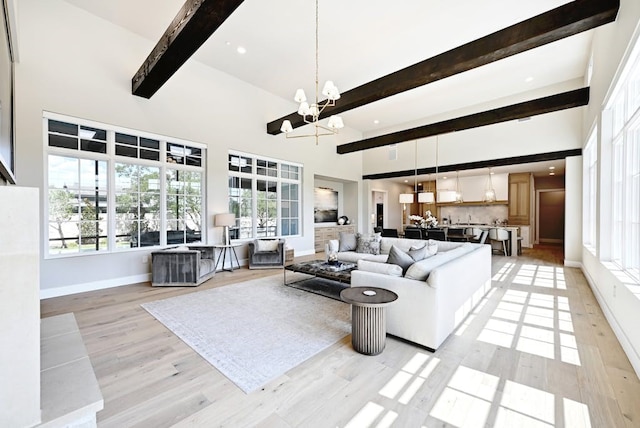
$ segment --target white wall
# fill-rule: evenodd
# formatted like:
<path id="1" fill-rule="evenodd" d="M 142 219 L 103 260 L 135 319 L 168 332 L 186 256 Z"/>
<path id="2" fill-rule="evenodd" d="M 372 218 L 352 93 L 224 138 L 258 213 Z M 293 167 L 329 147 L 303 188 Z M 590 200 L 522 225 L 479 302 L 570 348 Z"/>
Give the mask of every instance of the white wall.
<path id="1" fill-rule="evenodd" d="M 189 61 L 149 100 L 131 95 L 131 79 L 157 41 L 147 40 L 60 0 L 24 0 L 19 3 L 19 29 L 21 61 L 16 68 L 17 166 L 20 184 L 43 189 L 45 161 L 42 122 L 43 110 L 207 144 L 207 242 L 220 242 L 220 230 L 212 226 L 212 214 L 227 211 L 227 151 L 231 149 L 303 163 L 304 237 L 287 240 L 296 252 L 313 251 L 313 191 L 315 174 L 358 182 L 361 176 L 362 155 L 358 153 L 344 156 L 336 156 L 335 145 L 358 139 L 362 135 L 347 128 L 337 137 L 323 137 L 318 145 L 311 139 L 288 140 L 283 136 L 269 136 L 265 130 L 267 122 L 295 110 L 295 105 L 194 61 Z M 141 261 L 148 249 L 121 253 L 43 260 L 41 288 L 46 295 L 55 295 L 54 289 L 65 287 L 69 290 L 106 287 L 148 278 L 149 267 Z M 39 223 L 47 228 L 42 212 Z M 46 249 L 43 236 L 43 254 Z"/>
<path id="2" fill-rule="evenodd" d="M 640 313 L 640 293 L 634 291 L 639 285 L 631 285 L 623 273 L 617 271 L 607 260 L 609 245 L 604 242 L 599 242 L 599 253 L 603 256 L 601 260 L 584 247 L 581 248 L 583 270 L 609 322 L 617 336 L 637 374 L 640 376 L 640 332 L 637 327 Z M 636 0 L 621 0 L 619 13 L 615 23 L 596 29 L 593 40 L 593 76 L 591 82 L 590 102 L 583 119 L 583 139 L 585 143 L 593 124 L 598 123 L 600 131 L 608 127 L 599 123 L 603 105 L 616 82 L 616 73 L 622 68 L 626 53 L 634 40 L 639 36 L 638 25 L 640 18 L 640 3 Z M 608 164 L 600 166 L 599 182 L 606 185 L 599 189 L 600 208 L 597 235 L 606 239 L 609 235 L 610 213 L 606 210 L 610 205 L 605 202 L 610 196 L 611 166 Z M 599 152 L 599 161 L 609 162 L 610 158 L 606 152 Z M 598 147 L 602 147 L 604 141 L 600 141 Z"/>
<path id="3" fill-rule="evenodd" d="M 580 266 L 582 259 L 582 164 L 583 156 L 566 157 L 565 168 L 565 217 L 564 256 L 565 264 L 574 267 Z"/>

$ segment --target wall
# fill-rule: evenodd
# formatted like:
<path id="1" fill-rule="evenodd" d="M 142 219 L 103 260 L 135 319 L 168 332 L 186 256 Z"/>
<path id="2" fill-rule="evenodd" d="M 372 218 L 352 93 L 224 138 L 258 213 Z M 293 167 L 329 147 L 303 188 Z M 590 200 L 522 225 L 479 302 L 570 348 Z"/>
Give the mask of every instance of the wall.
<path id="1" fill-rule="evenodd" d="M 318 175 L 355 182 L 361 178 L 362 157 L 360 153 L 337 157 L 335 145 L 361 138 L 361 134 L 345 127 L 337 137 L 323 137 L 318 145 L 311 139 L 288 140 L 283 136 L 269 136 L 265 131 L 266 122 L 294 110 L 296 105 L 194 61 L 189 61 L 149 100 L 131 96 L 131 78 L 158 40 L 147 40 L 60 0 L 43 1 L 25 0 L 20 2 L 19 19 L 21 60 L 16 69 L 17 148 L 17 169 L 21 171 L 19 184 L 45 189 L 43 168 L 45 164 L 42 119 L 43 110 L 206 144 L 210 148 L 207 152 L 206 234 L 208 243 L 221 242 L 221 229 L 212 226 L 212 214 L 227 211 L 227 151 L 231 149 L 274 158 L 303 163 L 303 236 L 286 240 L 298 255 L 313 251 L 313 197 L 314 177 Z M 147 280 L 150 267 L 141 261 L 150 250 L 134 250 L 116 254 L 46 259 L 42 261 L 41 287 L 44 297 Z M 47 226 L 42 212 L 39 221 L 43 228 Z M 47 248 L 41 233 L 42 251 Z M 44 207 L 44 195 L 39 203 Z"/>
<path id="2" fill-rule="evenodd" d="M 637 327 L 640 313 L 640 294 L 637 290 L 638 285 L 630 282 L 622 272 L 617 271 L 606 259 L 608 244 L 599 241 L 598 253 L 603 255 L 602 261 L 584 246 L 580 247 L 583 270 L 611 326 L 619 340 L 636 372 L 640 377 L 640 332 Z M 593 41 L 593 74 L 591 82 L 590 102 L 583 118 L 582 134 L 585 143 L 593 124 L 598 122 L 600 131 L 606 127 L 600 124 L 602 107 L 616 82 L 616 74 L 622 68 L 626 53 L 638 36 L 638 23 L 640 19 L 640 3 L 636 0 L 621 0 L 619 13 L 615 24 L 595 29 Z M 599 187 L 599 199 L 603 202 L 600 206 L 597 236 L 607 238 L 610 214 L 605 210 L 610 204 L 604 203 L 611 193 L 607 187 Z M 611 175 L 610 165 L 600 165 L 599 182 L 609 183 Z M 609 160 L 606 152 L 599 152 L 599 161 Z M 604 144 L 599 134 L 599 148 Z"/>

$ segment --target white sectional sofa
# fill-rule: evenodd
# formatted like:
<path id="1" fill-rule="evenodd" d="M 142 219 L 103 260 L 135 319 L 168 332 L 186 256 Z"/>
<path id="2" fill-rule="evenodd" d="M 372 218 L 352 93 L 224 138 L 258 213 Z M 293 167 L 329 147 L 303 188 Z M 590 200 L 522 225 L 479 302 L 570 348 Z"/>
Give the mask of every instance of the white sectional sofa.
<path id="1" fill-rule="evenodd" d="M 491 249 L 490 245 L 437 241 L 430 241 L 439 247 L 436 254 L 414 263 L 404 273 L 401 266 L 386 263 L 391 247 L 395 246 L 404 251 L 423 245 L 428 241 L 397 238 L 380 238 L 380 254 L 376 255 L 348 251 L 338 252 L 338 260 L 358 262 L 358 269 L 351 273 L 351 287 L 381 287 L 395 292 L 399 299 L 386 308 L 387 324 L 387 333 L 423 346 L 431 350 L 436 350 L 480 301 L 491 287 Z"/>

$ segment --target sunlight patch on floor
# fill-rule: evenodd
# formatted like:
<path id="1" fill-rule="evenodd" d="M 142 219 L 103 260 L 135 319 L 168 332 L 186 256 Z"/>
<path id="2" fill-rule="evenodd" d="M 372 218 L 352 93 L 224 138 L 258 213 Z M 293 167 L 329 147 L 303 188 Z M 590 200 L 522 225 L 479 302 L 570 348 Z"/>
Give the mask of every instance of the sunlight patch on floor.
<path id="1" fill-rule="evenodd" d="M 573 334 L 574 329 L 567 297 L 516 290 L 507 290 L 477 338 L 477 340 L 499 346 L 509 348 L 550 359 L 556 359 L 574 365 L 581 365 L 577 343 Z"/>
<path id="2" fill-rule="evenodd" d="M 484 427 L 488 417 L 492 402 L 497 390 L 499 378 L 461 365 L 456 371 L 445 389 L 430 412 L 430 416 L 458 427 Z"/>

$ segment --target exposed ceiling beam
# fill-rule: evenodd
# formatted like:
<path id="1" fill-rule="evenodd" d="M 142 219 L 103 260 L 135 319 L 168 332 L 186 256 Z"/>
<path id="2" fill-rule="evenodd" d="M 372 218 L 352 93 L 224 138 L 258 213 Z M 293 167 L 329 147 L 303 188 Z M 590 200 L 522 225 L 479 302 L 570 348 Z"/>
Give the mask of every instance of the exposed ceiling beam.
<path id="1" fill-rule="evenodd" d="M 161 38 L 132 79 L 132 94 L 146 98 L 149 98 L 175 73 L 239 6 L 244 0 L 187 0 L 169 26 Z"/>
<path id="2" fill-rule="evenodd" d="M 564 5 L 491 34 L 362 85 L 344 93 L 334 107 L 326 107 L 320 118 L 341 113 L 404 92 L 493 62 L 597 27 L 614 21 L 620 5 L 619 0 L 575 0 Z M 267 132 L 272 135 L 278 135 L 283 120 L 289 120 L 294 128 L 306 125 L 301 116 L 295 112 L 267 124 Z"/>
<path id="3" fill-rule="evenodd" d="M 339 145 L 336 148 L 337 153 L 342 154 L 350 153 L 421 138 L 474 128 L 533 116 L 576 107 L 587 105 L 589 101 L 589 87 L 586 87 L 524 102 L 435 123 L 382 135 L 350 143 Z"/>
<path id="4" fill-rule="evenodd" d="M 438 173 L 459 171 L 492 167 L 506 166 L 529 163 L 558 160 L 573 156 L 580 156 L 582 153 L 582 149 L 572 149 L 562 151 L 550 152 L 512 157 L 487 160 L 447 165 L 438 165 Z M 436 167 L 423 168 L 397 171 L 363 175 L 361 178 L 375 180 L 412 176 L 432 174 L 436 172 Z"/>

